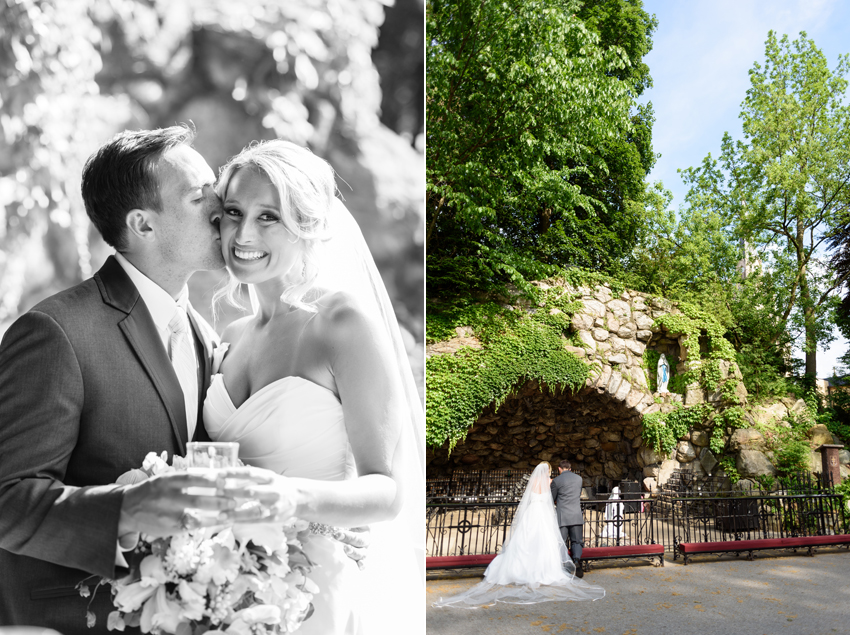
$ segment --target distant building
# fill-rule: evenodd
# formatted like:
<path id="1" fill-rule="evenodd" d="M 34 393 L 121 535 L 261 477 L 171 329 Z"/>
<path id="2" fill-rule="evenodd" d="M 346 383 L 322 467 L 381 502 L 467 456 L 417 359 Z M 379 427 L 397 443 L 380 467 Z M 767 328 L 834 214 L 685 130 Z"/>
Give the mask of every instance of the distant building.
<path id="1" fill-rule="evenodd" d="M 846 392 L 850 391 L 850 376 L 837 377 L 833 376 L 825 379 L 818 379 L 816 383 L 817 391 L 822 395 L 828 397 L 840 390 Z"/>

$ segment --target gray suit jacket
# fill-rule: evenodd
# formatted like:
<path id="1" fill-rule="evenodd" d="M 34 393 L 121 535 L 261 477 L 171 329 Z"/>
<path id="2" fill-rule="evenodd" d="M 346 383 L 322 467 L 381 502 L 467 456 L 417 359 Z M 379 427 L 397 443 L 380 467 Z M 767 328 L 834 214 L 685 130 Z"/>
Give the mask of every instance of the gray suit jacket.
<path id="1" fill-rule="evenodd" d="M 93 278 L 47 299 L 19 318 L 6 332 L 0 344 L 0 625 L 27 625 L 51 627 L 66 635 L 106 633 L 106 619 L 111 607 L 109 588 L 101 588 L 91 606 L 97 616 L 97 628 L 87 630 L 85 616 L 88 603 L 73 587 L 88 576 L 116 577 L 115 552 L 123 488 L 114 484 L 120 474 L 140 465 L 149 450 L 184 455 L 187 433 L 183 393 L 152 319 L 133 284 L 114 258 L 110 258 Z M 199 349 L 199 417 L 196 439 L 208 439 L 201 423 L 202 401 L 208 386 L 215 332 L 193 311 L 189 311 Z"/>
<path id="2" fill-rule="evenodd" d="M 571 472 L 564 472 L 553 480 L 550 487 L 552 496 L 556 506 L 559 526 L 582 525 L 583 519 L 580 503 L 581 490 L 583 481 L 581 477 Z"/>

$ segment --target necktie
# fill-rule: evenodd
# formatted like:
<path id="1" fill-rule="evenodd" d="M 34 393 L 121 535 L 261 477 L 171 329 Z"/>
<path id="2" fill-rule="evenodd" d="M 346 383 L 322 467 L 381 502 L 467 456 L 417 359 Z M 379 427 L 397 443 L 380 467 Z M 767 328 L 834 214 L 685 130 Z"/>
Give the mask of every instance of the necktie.
<path id="1" fill-rule="evenodd" d="M 169 323 L 170 337 L 170 354 L 172 363 L 182 389 L 186 410 L 186 418 L 188 430 L 188 440 L 192 440 L 196 426 L 198 401 L 197 368 L 192 337 L 187 314 L 182 307 L 178 306 L 175 311 Z"/>

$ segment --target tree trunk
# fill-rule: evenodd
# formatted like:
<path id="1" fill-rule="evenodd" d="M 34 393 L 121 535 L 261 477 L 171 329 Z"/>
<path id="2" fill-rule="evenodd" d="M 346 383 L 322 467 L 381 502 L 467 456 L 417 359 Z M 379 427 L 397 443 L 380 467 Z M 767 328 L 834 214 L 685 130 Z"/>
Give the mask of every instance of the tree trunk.
<path id="1" fill-rule="evenodd" d="M 445 196 L 440 198 L 440 199 L 434 212 L 432 220 L 429 224 L 426 236 L 425 245 L 425 250 L 426 254 L 427 254 L 432 234 L 436 226 L 437 220 L 442 208 L 445 203 Z"/>
<path id="2" fill-rule="evenodd" d="M 807 278 L 807 263 L 804 245 L 805 231 L 803 219 L 798 216 L 797 223 L 796 249 L 800 279 L 800 302 L 803 310 L 805 339 L 805 374 L 814 379 L 817 375 L 817 345 L 815 313 Z"/>

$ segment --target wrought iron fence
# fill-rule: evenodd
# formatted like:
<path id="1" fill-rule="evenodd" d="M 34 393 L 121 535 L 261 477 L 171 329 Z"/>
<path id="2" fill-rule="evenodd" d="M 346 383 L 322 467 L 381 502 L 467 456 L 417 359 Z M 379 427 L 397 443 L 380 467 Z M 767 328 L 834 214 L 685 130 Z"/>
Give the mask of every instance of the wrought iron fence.
<path id="1" fill-rule="evenodd" d="M 748 487 L 735 486 L 725 477 L 699 477 L 685 470 L 676 470 L 659 493 L 657 512 L 663 543 L 668 550 L 672 548 L 674 559 L 679 557 L 678 545 L 682 542 L 722 542 L 748 539 L 793 537 L 813 535 L 827 535 L 848 532 L 848 519 L 839 496 L 834 493 L 831 482 L 826 482 L 821 474 L 799 473 L 776 478 L 763 478 L 758 481 L 750 481 Z"/>
<path id="2" fill-rule="evenodd" d="M 657 544 L 661 542 L 661 533 L 656 512 L 657 501 L 653 499 L 636 499 L 632 501 L 622 499 L 582 501 L 582 510 L 584 518 L 583 539 L 585 547 Z"/>
<path id="3" fill-rule="evenodd" d="M 756 480 L 741 481 L 736 488 L 727 476 L 715 476 L 698 475 L 686 468 L 675 469 L 660 491 L 660 496 L 691 496 L 709 493 L 720 495 L 728 495 L 735 492 L 754 491 L 767 495 L 772 493 L 819 494 L 831 491 L 833 485 L 831 475 L 802 472 L 776 477 L 761 477 Z M 745 482 L 749 485 L 745 488 L 739 487 Z"/>
<path id="4" fill-rule="evenodd" d="M 776 538 L 850 533 L 850 520 L 839 495 L 817 475 L 799 475 L 760 483 L 751 490 L 735 490 L 727 479 L 698 479 L 680 471 L 655 498 L 632 497 L 610 500 L 602 496 L 581 502 L 584 519 L 584 542 L 586 547 L 652 544 L 662 544 L 676 559 L 681 542 L 715 542 L 762 538 Z M 457 472 L 452 478 L 430 480 L 426 515 L 428 556 L 482 555 L 499 553 L 507 536 L 529 474 L 506 470 L 495 472 Z"/>
<path id="5" fill-rule="evenodd" d="M 426 555 L 431 556 L 452 556 L 498 554 L 509 532 L 518 503 L 429 503 L 426 508 L 427 533 L 426 538 Z"/>
<path id="6" fill-rule="evenodd" d="M 820 494 L 774 494 L 757 496 L 676 498 L 672 500 L 674 560 L 679 556 L 678 545 L 683 542 L 718 542 L 744 540 L 844 534 L 850 533 L 850 526 L 840 495 L 824 493 Z"/>
<path id="7" fill-rule="evenodd" d="M 427 552 L 428 557 L 498 554 L 506 540 L 518 503 L 432 503 L 427 504 Z M 584 543 L 586 547 L 655 544 L 660 542 L 661 533 L 654 512 L 658 501 L 651 499 L 634 502 L 635 508 L 627 510 L 628 501 L 619 500 L 587 500 L 581 502 L 584 519 Z"/>
<path id="8" fill-rule="evenodd" d="M 477 470 L 454 471 L 449 477 L 428 478 L 426 498 L 429 503 L 493 502 L 499 503 L 518 502 L 521 498 L 531 474 L 520 470 L 502 469 L 489 471 Z"/>

